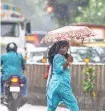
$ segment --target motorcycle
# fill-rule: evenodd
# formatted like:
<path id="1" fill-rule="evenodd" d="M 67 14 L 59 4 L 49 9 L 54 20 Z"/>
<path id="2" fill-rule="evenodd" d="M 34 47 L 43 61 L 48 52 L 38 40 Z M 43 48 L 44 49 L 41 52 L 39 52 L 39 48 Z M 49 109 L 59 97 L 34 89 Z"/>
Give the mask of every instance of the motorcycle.
<path id="1" fill-rule="evenodd" d="M 22 89 L 24 86 L 24 84 L 22 80 L 17 76 L 11 76 L 9 79 L 9 80 L 3 82 L 4 88 L 4 96 L 5 96 L 2 101 L 2 104 L 6 106 L 7 107 L 9 111 L 16 111 L 22 106 L 26 103 L 26 99 L 25 101 L 22 97 L 21 91 L 22 93 Z"/>

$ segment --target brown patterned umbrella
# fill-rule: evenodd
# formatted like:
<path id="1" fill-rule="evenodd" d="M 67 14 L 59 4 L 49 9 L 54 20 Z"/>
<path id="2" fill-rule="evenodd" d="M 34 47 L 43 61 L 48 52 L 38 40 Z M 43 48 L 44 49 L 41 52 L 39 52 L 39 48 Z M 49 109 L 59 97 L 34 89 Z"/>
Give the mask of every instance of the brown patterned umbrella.
<path id="1" fill-rule="evenodd" d="M 61 28 L 60 28 L 53 31 L 48 32 L 45 36 L 41 41 L 41 43 L 43 43 L 56 42 L 61 40 L 74 41 L 78 42 L 82 41 L 82 42 L 89 37 L 94 36 L 93 32 L 87 27 L 83 26 L 66 26 Z"/>

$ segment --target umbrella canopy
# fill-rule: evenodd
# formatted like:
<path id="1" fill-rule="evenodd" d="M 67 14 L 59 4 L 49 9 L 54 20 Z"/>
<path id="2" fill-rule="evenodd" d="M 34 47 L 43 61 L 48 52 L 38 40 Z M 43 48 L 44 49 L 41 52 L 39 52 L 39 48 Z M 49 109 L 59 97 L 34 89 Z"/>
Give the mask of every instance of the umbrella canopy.
<path id="1" fill-rule="evenodd" d="M 88 27 L 82 26 L 66 26 L 61 28 L 60 28 L 53 31 L 48 32 L 45 36 L 41 41 L 41 43 L 43 43 L 56 42 L 61 40 L 74 41 L 78 42 L 82 41 L 83 42 L 85 38 L 87 38 L 95 35 L 93 33 Z"/>

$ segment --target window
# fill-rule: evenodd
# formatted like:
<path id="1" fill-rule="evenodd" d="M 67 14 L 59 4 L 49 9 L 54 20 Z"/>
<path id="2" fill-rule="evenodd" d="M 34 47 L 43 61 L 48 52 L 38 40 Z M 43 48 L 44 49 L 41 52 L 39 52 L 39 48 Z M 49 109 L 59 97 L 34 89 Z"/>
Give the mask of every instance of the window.
<path id="1" fill-rule="evenodd" d="M 32 52 L 31 55 L 31 57 L 42 56 L 44 55 L 44 52 Z"/>
<path id="2" fill-rule="evenodd" d="M 1 25 L 1 33 L 0 33 L 2 37 L 18 37 L 19 35 L 19 25 L 16 23 L 6 23 L 2 22 Z"/>

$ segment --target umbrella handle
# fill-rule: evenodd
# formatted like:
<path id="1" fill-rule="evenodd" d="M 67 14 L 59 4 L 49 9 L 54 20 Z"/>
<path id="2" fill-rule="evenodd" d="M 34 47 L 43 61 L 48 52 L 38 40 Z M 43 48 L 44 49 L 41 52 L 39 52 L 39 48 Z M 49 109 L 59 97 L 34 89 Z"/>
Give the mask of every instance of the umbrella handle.
<path id="1" fill-rule="evenodd" d="M 84 41 L 84 38 L 82 38 L 82 45 Z"/>
<path id="2" fill-rule="evenodd" d="M 69 46 L 71 46 L 71 41 L 69 41 Z M 70 49 L 70 55 L 71 53 L 71 47 Z"/>

